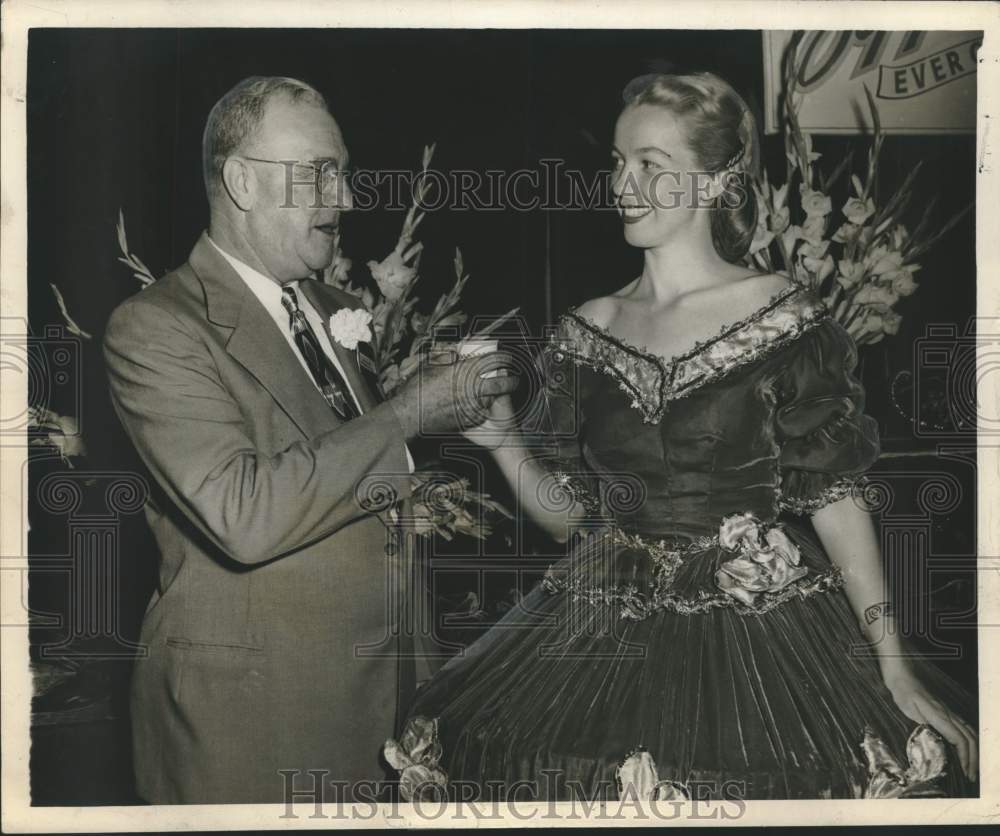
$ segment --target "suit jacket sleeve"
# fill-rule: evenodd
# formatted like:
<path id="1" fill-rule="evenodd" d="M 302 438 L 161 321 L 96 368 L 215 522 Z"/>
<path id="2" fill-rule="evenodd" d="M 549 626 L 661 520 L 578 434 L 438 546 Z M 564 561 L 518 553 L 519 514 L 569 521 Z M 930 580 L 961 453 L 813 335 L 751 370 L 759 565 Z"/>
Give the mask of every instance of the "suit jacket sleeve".
<path id="1" fill-rule="evenodd" d="M 385 497 L 404 498 L 411 492 L 401 427 L 389 403 L 383 403 L 360 417 L 313 438 L 296 442 L 274 455 L 266 455 L 254 447 L 238 404 L 220 378 L 214 361 L 200 337 L 185 323 L 159 306 L 136 296 L 113 313 L 103 342 L 113 402 L 127 432 L 149 470 L 177 507 L 229 556 L 245 565 L 267 561 L 319 540 L 356 519 L 385 507 Z"/>

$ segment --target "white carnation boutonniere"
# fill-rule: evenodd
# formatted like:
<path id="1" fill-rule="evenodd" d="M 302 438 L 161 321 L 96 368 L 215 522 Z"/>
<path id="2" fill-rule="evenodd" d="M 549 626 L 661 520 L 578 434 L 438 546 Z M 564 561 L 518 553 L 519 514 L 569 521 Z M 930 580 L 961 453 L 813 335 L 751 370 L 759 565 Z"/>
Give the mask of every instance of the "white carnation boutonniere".
<path id="1" fill-rule="evenodd" d="M 367 310 L 359 309 L 342 308 L 330 317 L 329 328 L 331 336 L 342 346 L 348 350 L 355 350 L 360 342 L 370 342 L 372 338 L 371 324 L 373 315 Z"/>

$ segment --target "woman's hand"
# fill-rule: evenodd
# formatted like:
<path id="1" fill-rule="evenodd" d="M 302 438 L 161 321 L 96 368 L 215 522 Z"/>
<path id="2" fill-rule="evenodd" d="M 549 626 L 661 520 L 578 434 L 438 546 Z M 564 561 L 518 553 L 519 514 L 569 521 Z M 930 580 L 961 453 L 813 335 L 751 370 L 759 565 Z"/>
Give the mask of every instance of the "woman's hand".
<path id="1" fill-rule="evenodd" d="M 511 397 L 509 394 L 497 397 L 493 400 L 488 412 L 488 417 L 479 425 L 463 431 L 461 435 L 487 450 L 494 450 L 503 446 L 511 434 L 518 427 Z"/>
<path id="2" fill-rule="evenodd" d="M 964 721 L 933 696 L 929 692 L 903 661 L 883 673 L 884 681 L 898 707 L 908 717 L 916 722 L 930 725 L 957 749 L 962 768 L 969 780 L 975 782 L 978 774 L 978 737 L 975 731 Z"/>

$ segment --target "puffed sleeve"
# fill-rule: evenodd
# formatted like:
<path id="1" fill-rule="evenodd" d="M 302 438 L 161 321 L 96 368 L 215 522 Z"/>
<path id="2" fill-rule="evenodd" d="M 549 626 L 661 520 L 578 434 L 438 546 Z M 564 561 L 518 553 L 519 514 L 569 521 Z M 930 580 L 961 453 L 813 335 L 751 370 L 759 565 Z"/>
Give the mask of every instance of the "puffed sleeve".
<path id="1" fill-rule="evenodd" d="M 552 474 L 560 488 L 582 504 L 587 513 L 597 513 L 601 508 L 599 479 L 583 458 L 581 443 L 583 420 L 580 392 L 581 384 L 580 367 L 575 363 L 573 349 L 564 326 L 560 325 L 559 330 L 548 338 L 539 351 L 533 393 L 525 410 L 522 428 L 529 446 L 538 452 L 537 461 Z"/>
<path id="2" fill-rule="evenodd" d="M 876 421 L 864 413 L 865 394 L 861 384 L 853 373 L 858 360 L 855 345 L 841 325 L 832 319 L 826 319 L 794 343 L 783 356 L 782 369 L 775 381 L 776 408 L 775 433 L 779 447 L 780 489 L 779 508 L 801 514 L 808 514 L 848 494 L 859 476 L 875 462 L 880 450 Z"/>

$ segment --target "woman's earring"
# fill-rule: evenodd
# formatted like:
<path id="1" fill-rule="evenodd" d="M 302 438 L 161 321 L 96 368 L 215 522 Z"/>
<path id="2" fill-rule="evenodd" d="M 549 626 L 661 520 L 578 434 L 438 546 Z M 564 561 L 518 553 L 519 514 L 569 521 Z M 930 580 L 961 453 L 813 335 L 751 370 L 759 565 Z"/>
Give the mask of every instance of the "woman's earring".
<path id="1" fill-rule="evenodd" d="M 741 162 L 745 151 L 745 144 L 741 141 L 737 146 L 736 150 L 727 162 L 724 168 L 728 170 L 733 168 Z"/>

